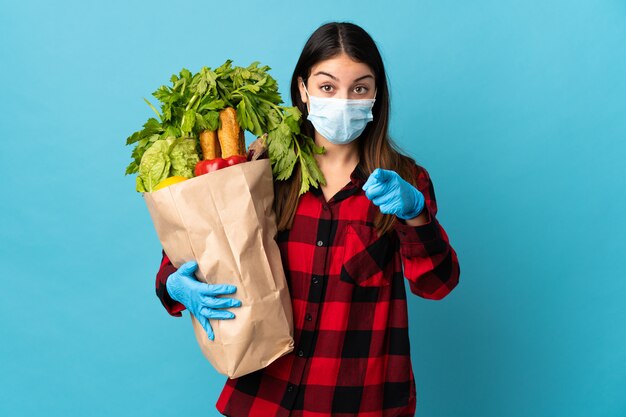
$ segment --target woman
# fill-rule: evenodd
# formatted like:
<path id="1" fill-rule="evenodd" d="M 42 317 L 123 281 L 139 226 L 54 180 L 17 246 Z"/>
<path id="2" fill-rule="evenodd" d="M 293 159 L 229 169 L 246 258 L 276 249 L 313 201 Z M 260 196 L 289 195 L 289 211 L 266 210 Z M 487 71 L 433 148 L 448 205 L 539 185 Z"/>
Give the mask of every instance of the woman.
<path id="1" fill-rule="evenodd" d="M 297 170 L 290 180 L 276 183 L 275 206 L 279 231 L 277 239 L 280 248 L 293 305 L 295 349 L 263 369 L 235 379 L 228 379 L 216 405 L 221 414 L 229 416 L 287 416 L 314 415 L 414 416 L 416 401 L 415 384 L 411 365 L 406 297 L 404 279 L 408 279 L 411 292 L 424 298 L 441 299 L 457 285 L 460 272 L 458 260 L 445 232 L 435 217 L 437 210 L 433 185 L 426 170 L 398 151 L 388 138 L 389 100 L 386 76 L 381 57 L 373 40 L 362 28 L 350 23 L 329 23 L 318 28 L 306 43 L 294 71 L 291 83 L 291 100 L 303 114 L 302 131 L 327 151 L 316 157 L 327 183 L 298 197 L 301 179 Z M 237 299 L 216 297 L 236 291 L 233 286 L 208 285 L 194 280 L 195 263 L 186 263 L 177 272 L 165 255 L 157 279 L 157 293 L 170 314 L 177 315 L 186 307 L 201 320 L 211 339 L 213 334 L 207 319 L 233 318 L 234 314 L 222 309 L 241 305 Z"/>

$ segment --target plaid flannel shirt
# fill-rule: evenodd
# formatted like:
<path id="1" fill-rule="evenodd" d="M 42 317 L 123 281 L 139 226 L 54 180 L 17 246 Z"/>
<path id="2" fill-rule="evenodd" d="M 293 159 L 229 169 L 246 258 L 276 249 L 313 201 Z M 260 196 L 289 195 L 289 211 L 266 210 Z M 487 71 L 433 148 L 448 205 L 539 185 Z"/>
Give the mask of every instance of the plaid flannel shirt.
<path id="1" fill-rule="evenodd" d="M 423 298 L 438 300 L 446 296 L 458 283 L 460 272 L 459 262 L 446 233 L 435 217 L 437 210 L 434 189 L 428 173 L 422 166 L 415 165 L 418 188 L 424 195 L 428 223 L 412 227 L 398 219 L 393 231 L 379 238 L 372 225 L 379 209 L 368 200 L 361 188 L 367 177 L 359 165 L 352 173 L 350 182 L 327 202 L 320 189 L 313 188 L 300 198 L 292 229 L 278 233 L 277 238 L 293 305 L 295 350 L 262 369 L 241 377 L 227 380 L 216 405 L 219 412 L 230 417 L 256 416 L 261 417 L 282 416 L 286 417 L 357 416 L 363 417 L 414 416 L 416 404 L 416 393 L 410 355 L 406 293 L 403 279 L 408 279 L 411 292 Z M 170 315 L 179 316 L 185 307 L 170 298 L 165 288 L 166 279 L 175 269 L 164 254 L 156 282 L 156 293 Z"/>

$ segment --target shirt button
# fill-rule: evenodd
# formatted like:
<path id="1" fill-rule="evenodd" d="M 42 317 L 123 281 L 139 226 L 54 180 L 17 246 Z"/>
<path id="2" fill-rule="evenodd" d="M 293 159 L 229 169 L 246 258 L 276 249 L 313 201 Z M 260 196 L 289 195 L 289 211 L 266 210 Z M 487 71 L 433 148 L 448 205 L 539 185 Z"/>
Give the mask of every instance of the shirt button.
<path id="1" fill-rule="evenodd" d="M 289 392 L 292 392 L 294 390 L 294 386 L 291 384 L 289 384 L 287 388 L 288 393 Z"/>
<path id="2" fill-rule="evenodd" d="M 321 246 L 320 247 L 324 245 L 324 242 L 320 240 L 320 241 L 317 242 L 317 246 Z"/>
<path id="3" fill-rule="evenodd" d="M 320 278 L 316 276 L 313 276 L 312 280 L 313 284 L 318 284 L 320 280 Z"/>
<path id="4" fill-rule="evenodd" d="M 329 209 L 330 208 L 326 205 L 323 205 L 323 210 L 328 211 Z"/>
<path id="5" fill-rule="evenodd" d="M 307 321 L 311 321 L 312 319 L 312 318 L 311 314 L 309 314 L 307 313 L 305 317 L 305 318 Z"/>
<path id="6" fill-rule="evenodd" d="M 298 356 L 301 357 L 305 356 L 304 355 L 304 354 L 303 350 L 299 350 L 298 352 Z"/>

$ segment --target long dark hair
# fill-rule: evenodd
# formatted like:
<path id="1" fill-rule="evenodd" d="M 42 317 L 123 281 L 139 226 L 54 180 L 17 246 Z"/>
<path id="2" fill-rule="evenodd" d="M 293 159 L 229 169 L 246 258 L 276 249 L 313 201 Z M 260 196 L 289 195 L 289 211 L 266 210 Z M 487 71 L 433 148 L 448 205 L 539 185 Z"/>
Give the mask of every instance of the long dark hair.
<path id="1" fill-rule="evenodd" d="M 413 159 L 403 154 L 388 136 L 388 128 L 390 105 L 387 78 L 381 55 L 374 41 L 366 31 L 356 24 L 345 22 L 331 22 L 321 26 L 310 36 L 303 49 L 293 72 L 290 89 L 292 102 L 302 113 L 301 133 L 314 138 L 314 127 L 307 118 L 308 112 L 306 104 L 302 102 L 298 84 L 298 77 L 301 77 L 306 85 L 312 67 L 318 63 L 344 53 L 354 60 L 368 65 L 374 73 L 377 93 L 373 110 L 373 121 L 368 124 L 358 140 L 360 163 L 368 176 L 377 167 L 396 171 L 406 180 L 416 186 L 413 168 L 415 164 Z M 290 229 L 292 224 L 298 202 L 301 179 L 300 171 L 296 168 L 290 180 L 276 182 L 275 205 L 278 226 L 278 230 Z M 388 232 L 393 226 L 396 216 L 380 214 L 375 221 L 375 226 L 381 234 Z"/>

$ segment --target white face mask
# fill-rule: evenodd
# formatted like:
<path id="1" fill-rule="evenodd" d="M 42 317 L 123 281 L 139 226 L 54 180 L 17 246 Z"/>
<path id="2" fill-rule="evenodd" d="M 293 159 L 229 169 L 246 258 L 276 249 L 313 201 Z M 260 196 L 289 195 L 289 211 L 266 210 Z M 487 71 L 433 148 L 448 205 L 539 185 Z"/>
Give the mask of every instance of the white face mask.
<path id="1" fill-rule="evenodd" d="M 376 99 L 343 99 L 318 97 L 309 95 L 306 85 L 302 82 L 309 100 L 310 106 L 309 113 L 307 117 L 319 133 L 333 144 L 347 144 L 358 138 L 365 128 L 368 122 L 373 120 L 372 108 Z"/>

